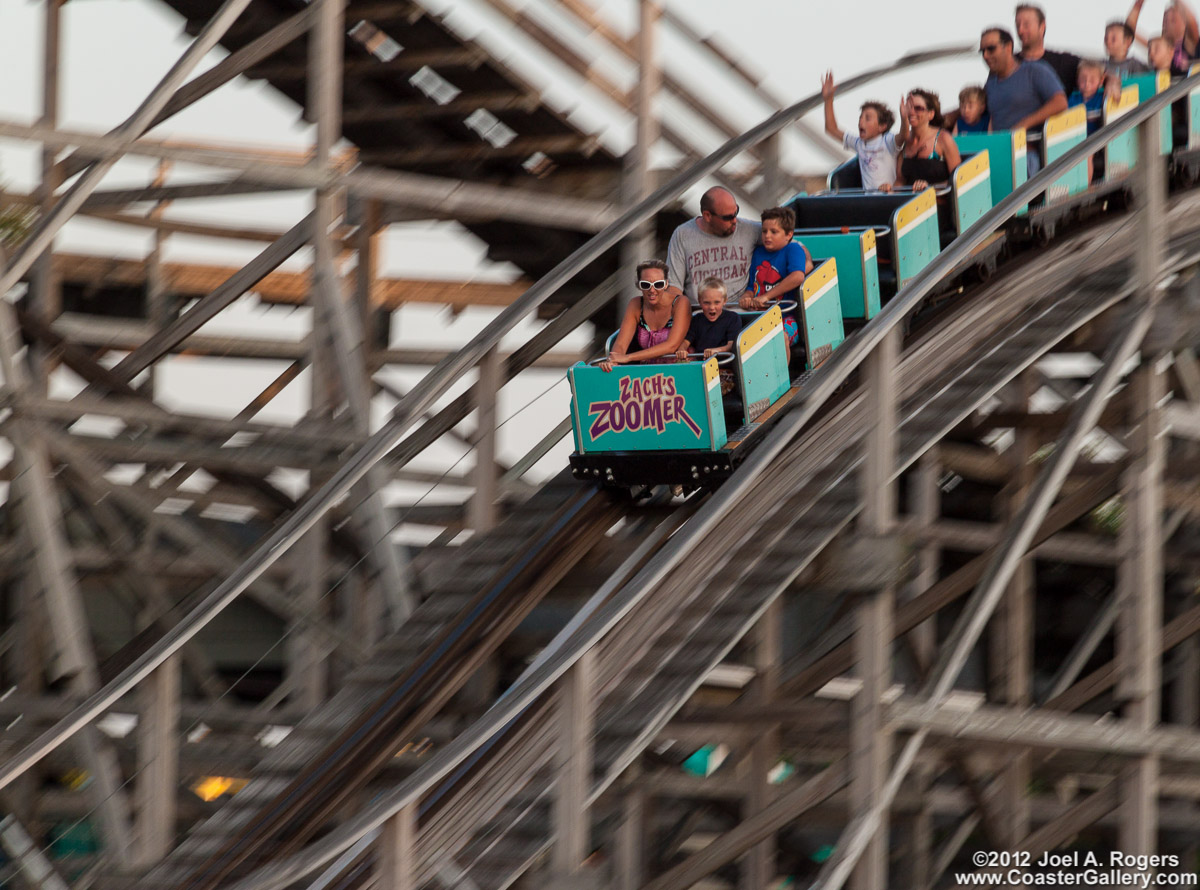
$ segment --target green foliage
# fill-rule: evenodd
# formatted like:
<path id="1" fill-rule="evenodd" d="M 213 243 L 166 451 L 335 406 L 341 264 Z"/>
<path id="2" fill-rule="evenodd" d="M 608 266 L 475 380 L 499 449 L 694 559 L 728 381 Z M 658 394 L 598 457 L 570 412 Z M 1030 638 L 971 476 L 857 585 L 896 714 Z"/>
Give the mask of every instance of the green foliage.
<path id="1" fill-rule="evenodd" d="M 32 227 L 35 216 L 35 211 L 32 207 L 16 204 L 0 205 L 0 246 L 9 247 L 19 244 L 28 234 Z"/>
<path id="2" fill-rule="evenodd" d="M 1121 497 L 1115 496 L 1095 507 L 1089 514 L 1089 523 L 1097 531 L 1115 537 L 1119 532 L 1125 517 L 1125 505 Z"/>

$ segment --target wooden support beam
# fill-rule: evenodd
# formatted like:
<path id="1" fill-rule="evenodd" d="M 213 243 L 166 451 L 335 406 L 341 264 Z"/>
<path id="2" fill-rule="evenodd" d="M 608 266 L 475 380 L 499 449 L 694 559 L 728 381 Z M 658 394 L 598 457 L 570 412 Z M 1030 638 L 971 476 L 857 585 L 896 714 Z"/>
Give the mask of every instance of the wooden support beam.
<path id="1" fill-rule="evenodd" d="M 557 878 L 565 880 L 579 871 L 590 850 L 591 816 L 587 803 L 592 784 L 595 654 L 586 654 L 567 672 L 558 685 L 557 721 L 558 731 L 555 759 L 557 776 L 553 801 L 555 833 L 552 867 Z"/>
<path id="2" fill-rule="evenodd" d="M 133 378 L 210 321 L 305 244 L 313 218 L 311 214 L 281 237 L 168 326 L 152 335 L 146 342 L 123 358 L 113 369 L 113 374 L 127 382 Z"/>
<path id="3" fill-rule="evenodd" d="M 1173 401 L 1165 406 L 1163 411 L 1165 430 L 1174 436 L 1200 442 L 1200 404 L 1195 404 Z"/>
<path id="4" fill-rule="evenodd" d="M 880 802 L 891 756 L 891 737 L 884 722 L 881 701 L 891 684 L 891 644 L 894 636 L 893 621 L 894 586 L 887 585 L 866 593 L 856 609 L 855 657 L 862 686 L 852 702 L 850 763 L 851 767 L 850 800 L 855 815 L 868 811 Z M 860 476 L 863 510 L 859 520 L 861 534 L 882 539 L 894 532 L 896 508 L 895 476 L 898 423 L 900 332 L 898 328 L 887 335 L 866 361 L 868 415 L 872 420 L 865 437 L 865 457 Z M 889 820 L 884 815 L 849 880 L 854 890 L 883 890 L 888 884 Z"/>
<path id="5" fill-rule="evenodd" d="M 615 890 L 640 890 L 645 881 L 647 859 L 653 840 L 647 833 L 649 829 L 647 814 L 649 804 L 648 796 L 638 781 L 638 772 L 635 766 L 630 771 L 632 780 L 623 792 L 621 822 L 616 832 L 614 866 Z"/>
<path id="6" fill-rule="evenodd" d="M 590 158 L 601 146 L 599 137 L 594 135 L 572 135 L 562 135 L 518 137 L 502 145 L 494 145 L 482 140 L 477 145 L 449 144 L 407 149 L 374 149 L 361 152 L 364 162 L 380 165 L 406 168 L 458 163 L 482 162 L 502 158 L 524 158 L 539 152 L 548 155 L 579 155 Z"/>
<path id="7" fill-rule="evenodd" d="M 344 69 L 346 77 L 369 77 L 375 75 L 400 74 L 410 74 L 426 66 L 436 69 L 464 68 L 475 69 L 488 61 L 490 55 L 482 48 L 472 43 L 464 46 L 424 49 L 407 49 L 388 61 L 372 58 L 350 59 L 345 62 Z M 294 63 L 272 63 L 255 64 L 245 71 L 246 76 L 274 81 L 294 81 L 306 79 L 308 75 L 307 65 Z"/>
<path id="8" fill-rule="evenodd" d="M 897 633 L 907 632 L 967 592 L 979 580 L 994 550 L 989 550 L 942 580 L 925 592 L 899 605 L 896 610 L 895 625 Z M 1116 492 L 1121 468 L 1112 467 L 1105 474 L 1092 480 L 1091 484 L 1064 498 L 1052 509 L 1031 544 L 1036 546 L 1074 522 L 1077 518 Z M 820 657 L 783 684 L 783 695 L 804 697 L 810 695 L 830 680 L 852 668 L 854 661 L 849 644 L 842 643 Z"/>
<path id="9" fill-rule="evenodd" d="M 465 117 L 477 110 L 534 112 L 541 104 L 541 97 L 536 93 L 510 90 L 473 92 L 443 104 L 438 104 L 432 101 L 395 103 L 348 109 L 343 111 L 343 123 L 349 126 L 363 124 L 441 117 Z"/>
<path id="10" fill-rule="evenodd" d="M 982 434 L 994 429 L 1018 429 L 1031 431 L 1046 435 L 1058 435 L 1066 425 L 1070 416 L 1070 407 L 1050 412 L 1033 412 L 1022 410 L 1002 410 L 972 417 L 971 428 L 976 433 Z M 1101 415 L 1098 426 L 1106 428 L 1120 427 L 1125 422 L 1127 415 L 1126 397 L 1115 398 Z"/>
<path id="11" fill-rule="evenodd" d="M 916 573 L 903 598 L 907 600 L 932 587 L 938 580 L 942 548 L 928 537 L 928 533 L 937 522 L 940 515 L 940 479 L 942 471 L 940 448 L 934 448 L 922 455 L 912 479 L 914 512 L 920 538 L 918 547 Z M 915 657 L 927 665 L 932 663 L 937 636 L 935 622 L 931 620 L 923 623 L 908 634 Z"/>
<path id="12" fill-rule="evenodd" d="M 378 280 L 372 294 L 372 304 L 393 311 L 408 303 L 425 303 L 462 308 L 473 306 L 506 307 L 527 290 L 530 284 L 522 279 L 512 283 L 493 283 L 397 278 L 383 278 Z M 95 286 L 144 286 L 146 277 L 144 261 L 61 253 L 55 255 L 54 269 L 67 281 Z M 179 297 L 207 296 L 239 273 L 237 268 L 194 263 L 169 263 L 163 263 L 163 273 L 168 291 Z M 308 303 L 311 286 L 311 273 L 271 271 L 245 287 L 238 296 L 247 291 L 256 294 L 263 302 L 290 305 L 302 305 Z"/>
<path id="13" fill-rule="evenodd" d="M 916 518 L 906 518 L 900 522 L 899 529 L 905 538 L 922 547 L 929 546 L 963 552 L 981 552 L 995 545 L 999 539 L 1002 529 L 998 524 L 956 519 L 939 519 L 929 525 L 921 526 Z M 1115 566 L 1119 561 L 1119 555 L 1115 550 L 1110 536 L 1065 530 L 1049 538 L 1031 550 L 1030 555 L 1046 561 L 1080 565 Z"/>
<path id="14" fill-rule="evenodd" d="M 1182 386 L 1185 398 L 1191 403 L 1200 404 L 1200 364 L 1197 360 L 1194 349 L 1186 348 L 1178 351 L 1174 357 L 1174 371 Z"/>
<path id="15" fill-rule="evenodd" d="M 25 274 L 40 255 L 51 246 L 58 232 L 119 159 L 124 156 L 195 67 L 217 44 L 223 35 L 249 4 L 251 0 L 226 0 L 164 77 L 154 87 L 130 117 L 105 137 L 108 145 L 62 196 L 51 211 L 43 215 L 0 274 L 0 292 L 7 293 Z M 53 127 L 42 126 L 43 130 L 54 131 Z M 47 149 L 53 144 L 47 141 Z"/>
<path id="16" fill-rule="evenodd" d="M 163 251 L 167 236 L 162 230 L 154 230 L 153 235 L 153 246 L 146 260 L 146 314 L 150 323 L 155 330 L 160 330 L 167 324 L 172 311 L 171 298 L 166 289 L 164 277 L 162 273 Z M 157 202 L 146 214 L 144 218 L 150 222 L 161 222 L 170 202 Z M 153 401 L 155 397 L 156 369 L 150 369 L 141 388 Z M 163 184 L 169 172 L 170 165 L 160 160 L 154 181 L 155 186 Z"/>
<path id="17" fill-rule="evenodd" d="M 1029 747 L 1045 751 L 1064 750 L 1113 755 L 1133 759 L 1149 755 L 1159 756 L 1165 761 L 1190 767 L 1200 763 L 1200 733 L 1194 728 L 1161 725 L 1150 729 L 1139 728 L 1136 722 L 1126 719 L 1113 720 L 1090 715 L 1075 715 L 1039 708 L 984 705 L 971 709 L 947 706 L 932 708 L 910 698 L 902 698 L 886 707 L 889 726 L 898 731 L 912 732 L 924 727 L 934 735 L 996 750 Z"/>
<path id="18" fill-rule="evenodd" d="M 415 804 L 404 808 L 384 824 L 379 836 L 378 878 L 379 886 L 395 890 L 416 890 L 414 879 L 414 865 L 416 860 L 417 810 Z"/>
<path id="19" fill-rule="evenodd" d="M 82 447 L 95 458 L 110 463 L 143 463 L 173 465 L 183 461 L 205 467 L 208 471 L 250 473 L 266 476 L 275 468 L 284 467 L 321 472 L 336 470 L 339 456 L 324 449 L 313 450 L 282 445 L 226 447 L 219 444 L 190 441 L 171 436 L 164 437 L 142 436 L 136 438 L 116 437 L 112 438 L 75 434 L 68 437 L 76 447 Z M 11 431 L 12 423 L 0 421 L 0 431 Z"/>
<path id="20" fill-rule="evenodd" d="M 497 396 L 501 385 L 501 363 L 497 349 L 492 348 L 478 366 L 478 379 L 473 393 L 476 406 L 476 425 L 474 441 L 476 459 L 473 472 L 474 490 L 469 509 L 471 529 L 479 534 L 485 533 L 493 527 L 497 518 L 496 503 L 498 492 L 498 483 L 495 466 L 498 432 Z"/>
<path id="21" fill-rule="evenodd" d="M 110 484 L 103 477 L 103 469 L 81 448 L 62 437 L 53 439 L 51 446 L 54 453 L 77 468 L 93 487 L 118 501 L 124 508 L 145 519 L 156 516 L 161 520 L 163 533 L 190 550 L 198 550 L 203 558 L 228 565 L 236 563 L 237 553 L 209 532 L 201 532 L 184 519 L 157 512 L 153 500 L 136 490 Z M 356 663 L 360 662 L 366 654 L 356 640 L 344 636 L 328 624 L 310 615 L 269 579 L 261 578 L 247 590 L 249 594 L 279 617 L 297 620 L 307 627 L 311 626 L 328 643 L 337 647 L 343 656 Z"/>
<path id="22" fill-rule="evenodd" d="M 40 123 L 52 127 L 57 126 L 60 100 L 59 80 L 61 16 L 63 0 L 48 0 L 44 5 L 42 103 Z M 61 281 L 54 273 L 52 261 L 53 250 L 49 249 L 39 257 L 30 271 L 29 310 L 49 321 L 61 313 Z M 53 209 L 54 195 L 62 180 L 54 168 L 55 151 L 46 146 L 41 153 L 41 180 L 35 195 L 40 215 L 44 217 Z M 53 367 L 46 362 L 39 348 L 34 347 L 30 356 L 35 385 L 42 391 L 48 390 L 48 376 Z"/>
<path id="23" fill-rule="evenodd" d="M 197 441 L 207 440 L 223 445 L 235 436 L 244 436 L 256 443 L 293 445 L 318 451 L 335 452 L 360 446 L 362 440 L 352 433 L 342 430 L 317 430 L 300 425 L 289 427 L 277 424 L 234 418 L 230 420 L 186 413 L 166 413 L 151 404 L 126 400 L 118 401 L 79 395 L 69 401 L 23 397 L 11 403 L 16 415 L 45 420 L 61 421 L 70 424 L 85 416 L 106 417 L 121 420 L 144 431 L 154 431 Z"/>
<path id="24" fill-rule="evenodd" d="M 388 23 L 400 21 L 410 24 L 417 22 L 426 15 L 425 9 L 411 0 L 347 0 L 345 11 L 346 21 L 355 22 L 363 19 L 377 23 L 381 22 Z"/>
<path id="25" fill-rule="evenodd" d="M 27 422 L 18 422 L 10 434 L 17 461 L 20 506 L 33 549 L 46 617 L 57 648 L 53 670 L 81 697 L 100 688 L 100 676 L 81 595 L 71 566 L 60 503 L 52 481 L 47 444 Z M 90 792 L 94 799 L 106 842 L 116 862 L 126 863 L 131 853 L 130 810 L 113 752 L 101 742 L 94 727 L 90 726 L 74 738 L 76 751 L 94 777 Z M 0 368 L 8 385 L 18 391 L 29 391 L 30 384 L 18 356 L 19 340 L 11 306 L 0 301 Z"/>
<path id="26" fill-rule="evenodd" d="M 311 5 L 301 10 L 243 46 L 180 88 L 154 119 L 151 127 L 156 126 L 242 74 L 247 74 L 252 67 L 302 36 L 311 24 L 312 10 Z"/>
<path id="27" fill-rule="evenodd" d="M 1026 554 L 1017 566 L 990 625 L 989 688 L 993 700 L 1020 706 L 1028 705 L 1032 698 L 1032 667 L 1034 659 L 1034 604 L 1036 589 L 1033 558 Z M 1030 817 L 1027 792 L 1032 776 L 1032 762 L 1029 752 L 1017 750 L 1003 766 L 995 784 L 998 799 L 999 824 L 998 843 L 1010 848 L 1028 834 Z M 1006 454 L 1010 467 L 1010 478 L 1000 494 L 1001 508 L 1007 520 L 1011 521 L 1017 516 L 1034 481 L 1036 469 L 1032 461 L 1038 442 L 1029 430 L 1019 427 Z M 1002 396 L 1011 410 L 1027 413 L 1036 384 L 1028 372 L 1013 381 Z M 1062 423 L 1064 428 L 1070 420 L 1069 414 Z"/>
<path id="28" fill-rule="evenodd" d="M 143 229 L 150 229 L 156 232 L 166 234 L 182 234 L 213 238 L 270 243 L 279 239 L 284 233 L 257 228 L 223 226 L 166 219 L 161 217 L 139 216 L 113 212 L 83 210 L 80 215 L 87 217 Z"/>
<path id="29" fill-rule="evenodd" d="M 1165 395 L 1165 357 L 1149 352 L 1142 355 L 1142 366 L 1135 372 L 1129 386 L 1137 426 L 1130 441 L 1132 459 L 1123 487 L 1127 514 L 1119 532 L 1123 559 L 1118 571 L 1117 659 L 1123 671 L 1116 695 L 1124 704 L 1125 717 L 1137 728 L 1150 731 L 1160 720 L 1162 677 L 1158 637 L 1163 619 L 1163 559 L 1162 554 L 1163 484 L 1166 444 L 1162 431 L 1161 404 Z M 1160 302 L 1159 287 L 1166 247 L 1166 164 L 1157 148 L 1158 130 L 1157 121 L 1138 126 L 1137 211 L 1136 299 L 1152 308 Z M 1118 842 L 1120 850 L 1137 856 L 1158 853 L 1158 799 L 1159 759 L 1151 753 L 1126 766 L 1120 779 L 1121 809 Z"/>
<path id="30" fill-rule="evenodd" d="M 1023 839 L 1014 852 L 1027 852 L 1032 855 L 1056 849 L 1066 843 L 1084 829 L 1094 824 L 1117 807 L 1118 791 L 1116 782 L 1109 782 L 1105 786 L 1080 800 L 1069 808 L 1066 812 Z M 956 890 L 962 890 L 975 884 L 958 884 Z"/>
<path id="31" fill-rule="evenodd" d="M 65 312 L 52 324 L 53 331 L 73 344 L 91 349 L 129 352 L 139 347 L 153 334 L 154 329 L 148 322 L 116 319 Z M 305 340 L 296 341 L 274 338 L 253 338 L 237 336 L 208 336 L 199 334 L 190 336 L 170 349 L 170 354 L 255 359 L 271 361 L 307 362 L 309 351 Z M 453 352 L 449 350 L 402 347 L 371 351 L 368 357 L 368 369 L 373 372 L 390 365 L 434 366 Z M 545 352 L 530 364 L 531 368 L 560 370 L 568 368 L 585 358 L 585 354 L 562 351 Z M 510 361 L 511 353 L 501 353 L 502 361 Z M 96 411 L 103 414 L 117 409 L 110 408 Z"/>
<path id="32" fill-rule="evenodd" d="M 137 811 L 135 829 L 138 845 L 136 861 L 140 867 L 148 867 L 164 858 L 175 845 L 176 798 L 179 773 L 180 659 L 175 655 L 157 669 L 140 688 L 141 714 L 137 727 L 138 745 L 138 770 L 136 782 Z"/>
<path id="33" fill-rule="evenodd" d="M 75 146 L 83 156 L 107 157 L 115 153 L 155 158 L 238 171 L 242 181 L 254 181 L 279 187 L 308 189 L 344 186 L 353 194 L 440 213 L 487 213 L 496 219 L 507 219 L 586 232 L 598 232 L 617 218 L 617 209 L 610 203 L 560 195 L 523 188 L 489 185 L 455 179 L 362 166 L 338 174 L 323 173 L 301 166 L 264 163 L 262 157 L 247 152 L 148 144 L 101 135 L 56 129 L 34 124 L 0 121 L 0 137 L 38 140 L 53 146 Z M 598 137 L 567 136 L 563 143 L 544 142 L 545 149 L 595 152 L 599 144 L 581 145 L 576 140 L 594 140 Z M 81 206 L 90 192 L 72 195 L 69 208 L 72 213 Z M 47 236 L 36 232 L 26 244 L 45 249 Z M 502 155 L 521 156 L 511 143 L 503 149 L 495 149 Z M 27 271 L 23 261 L 13 281 Z"/>
<path id="34" fill-rule="evenodd" d="M 81 207 L 82 213 L 94 213 L 109 208 L 120 208 L 132 204 L 148 202 L 167 201 L 267 193 L 303 189 L 303 185 L 283 186 L 263 183 L 252 180 L 236 178 L 230 180 L 132 188 L 97 190 L 86 199 Z M 16 198 L 20 203 L 20 196 L 5 195 L 6 198 Z"/>
<path id="35" fill-rule="evenodd" d="M 332 188 L 318 190 L 309 223 L 315 260 L 312 299 L 319 309 L 314 315 L 313 339 L 325 337 L 333 358 L 333 365 L 355 432 L 365 437 L 370 433 L 370 400 L 372 395 L 361 319 L 348 307 L 340 291 L 331 236 L 345 195 Z M 331 165 L 333 149 L 341 134 L 340 106 L 344 23 L 342 0 L 316 0 L 317 13 L 309 39 L 309 104 L 316 118 L 317 132 L 313 165 L 323 171 Z M 354 519 L 361 523 L 365 548 L 389 606 L 393 629 L 415 608 L 406 567 L 391 539 L 393 526 L 381 496 L 386 483 L 381 466 L 373 466 L 351 492 L 363 509 L 354 511 Z"/>
<path id="36" fill-rule="evenodd" d="M 783 636 L 783 602 L 777 598 L 767 608 L 754 631 L 754 661 L 757 675 L 748 694 L 761 706 L 769 706 L 774 703 L 780 677 Z M 770 771 L 781 756 L 781 734 L 779 724 L 761 728 L 751 746 L 746 800 L 743 809 L 743 820 L 762 811 L 770 804 L 774 791 L 769 781 Z M 775 836 L 768 836 L 752 848 L 740 862 L 739 885 L 744 890 L 759 890 L 773 885 L 777 872 Z"/>
<path id="37" fill-rule="evenodd" d="M 744 820 L 735 828 L 714 840 L 702 849 L 646 885 L 642 890 L 685 890 L 798 818 L 805 812 L 839 791 L 849 780 L 849 767 L 843 758 L 835 762 L 816 775 L 803 781 L 786 790 L 764 809 Z"/>
<path id="38" fill-rule="evenodd" d="M 1062 666 L 1055 675 L 1045 695 L 1045 699 L 1054 699 L 1073 685 L 1076 681 L 1080 673 L 1094 654 L 1096 649 L 1111 631 L 1117 615 L 1117 598 L 1113 593 L 1096 613 L 1091 623 L 1069 653 Z"/>
<path id="39" fill-rule="evenodd" d="M 55 870 L 43 851 L 36 846 L 23 826 L 11 815 L 6 815 L 0 821 L 0 844 L 9 858 L 15 863 L 24 881 L 37 890 L 68 890 L 68 885 Z"/>
<path id="40" fill-rule="evenodd" d="M 1165 452 L 1160 404 L 1165 393 L 1165 381 L 1157 360 L 1146 356 L 1146 364 L 1136 372 L 1130 386 L 1139 423 L 1131 439 L 1132 458 L 1125 482 L 1125 521 L 1121 524 L 1120 547 L 1123 558 L 1118 570 L 1117 660 L 1121 668 L 1116 694 L 1130 723 L 1146 731 L 1159 724 L 1162 680 L 1159 638 L 1163 619 L 1162 480 Z M 1157 787 L 1159 767 L 1157 758 L 1150 754 L 1127 766 L 1122 779 L 1120 847 L 1135 854 L 1157 853 Z"/>

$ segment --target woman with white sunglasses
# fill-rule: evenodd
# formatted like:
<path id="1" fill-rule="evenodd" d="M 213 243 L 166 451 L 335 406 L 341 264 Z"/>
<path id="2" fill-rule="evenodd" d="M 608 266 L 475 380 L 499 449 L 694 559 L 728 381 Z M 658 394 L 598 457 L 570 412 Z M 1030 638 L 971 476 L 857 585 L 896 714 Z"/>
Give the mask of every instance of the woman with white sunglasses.
<path id="1" fill-rule="evenodd" d="M 667 276 L 667 266 L 664 261 L 655 259 L 641 262 L 636 269 L 637 282 L 641 295 L 632 299 L 628 305 L 611 351 L 599 367 L 609 373 L 614 365 L 644 362 L 671 356 L 680 348 L 686 337 L 691 319 L 692 306 L 681 290 L 669 284 Z M 636 339 L 637 348 L 635 352 L 627 352 Z"/>

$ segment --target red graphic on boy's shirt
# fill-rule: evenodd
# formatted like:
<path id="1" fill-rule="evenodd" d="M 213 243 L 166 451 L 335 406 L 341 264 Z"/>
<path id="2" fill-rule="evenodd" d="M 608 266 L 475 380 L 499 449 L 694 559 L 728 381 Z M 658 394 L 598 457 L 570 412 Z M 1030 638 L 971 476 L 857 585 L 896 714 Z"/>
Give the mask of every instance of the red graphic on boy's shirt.
<path id="1" fill-rule="evenodd" d="M 753 293 L 757 296 L 762 296 L 769 292 L 782 278 L 781 274 L 765 259 L 756 269 L 755 273 Z"/>

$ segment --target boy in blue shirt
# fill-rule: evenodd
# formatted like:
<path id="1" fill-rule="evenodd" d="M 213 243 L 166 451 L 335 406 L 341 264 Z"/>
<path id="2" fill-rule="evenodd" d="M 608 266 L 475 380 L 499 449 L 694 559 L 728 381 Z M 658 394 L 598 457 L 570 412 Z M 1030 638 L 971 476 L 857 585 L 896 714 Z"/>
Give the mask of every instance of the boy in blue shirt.
<path id="1" fill-rule="evenodd" d="M 1087 135 L 1091 135 L 1102 127 L 1103 117 L 1104 94 L 1101 88 L 1104 77 L 1104 69 L 1100 63 L 1088 60 L 1080 61 L 1077 74 L 1077 89 L 1068 96 L 1068 107 L 1084 105 L 1087 116 Z"/>
<path id="2" fill-rule="evenodd" d="M 739 303 L 741 308 L 749 310 L 766 310 L 771 302 L 791 299 L 801 303 L 800 289 L 806 274 L 814 268 L 807 251 L 800 243 L 792 240 L 795 226 L 795 214 L 791 208 L 775 207 L 762 211 L 762 242 L 754 251 L 751 258 L 749 280 Z M 794 313 L 784 315 L 784 327 L 790 344 L 795 345 L 799 340 L 799 326 Z"/>
<path id="3" fill-rule="evenodd" d="M 763 310 L 769 307 L 768 300 L 796 299 L 798 290 L 812 265 L 805 248 L 798 242 L 792 240 L 795 224 L 795 214 L 791 208 L 775 207 L 762 211 L 762 243 L 753 250 L 750 266 L 750 272 L 746 288 L 739 302 L 742 309 Z"/>
<path id="4" fill-rule="evenodd" d="M 1103 125 L 1104 92 L 1101 88 L 1104 77 L 1104 68 L 1100 63 L 1084 59 L 1078 66 L 1077 77 L 1078 89 L 1071 93 L 1068 99 L 1068 107 L 1085 106 L 1087 134 L 1089 137 Z M 1098 152 L 1088 159 L 1088 179 L 1090 183 L 1103 174 L 1103 152 Z"/>
<path id="5" fill-rule="evenodd" d="M 978 86 L 967 86 L 959 92 L 959 101 L 958 116 L 954 129 L 954 135 L 961 135 L 969 133 L 988 133 L 990 124 L 990 116 L 987 111 L 986 94 L 983 88 Z"/>

